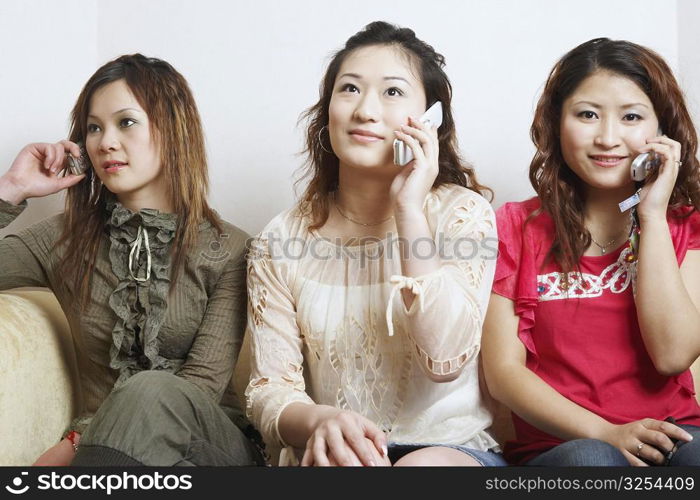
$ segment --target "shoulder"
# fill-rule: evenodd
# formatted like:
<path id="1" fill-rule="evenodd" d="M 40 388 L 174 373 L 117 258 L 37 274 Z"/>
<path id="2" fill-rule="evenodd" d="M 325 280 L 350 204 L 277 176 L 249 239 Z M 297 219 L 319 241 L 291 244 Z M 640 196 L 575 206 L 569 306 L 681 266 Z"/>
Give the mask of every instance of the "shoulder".
<path id="1" fill-rule="evenodd" d="M 65 222 L 65 215 L 62 213 L 47 218 L 35 223 L 28 227 L 21 230 L 16 233 L 23 240 L 31 239 L 39 242 L 43 242 L 51 246 L 59 240 L 63 231 Z"/>
<path id="2" fill-rule="evenodd" d="M 288 238 L 305 238 L 308 230 L 308 219 L 297 204 L 277 215 L 267 223 L 263 229 L 255 237 L 256 240 Z"/>
<path id="3" fill-rule="evenodd" d="M 523 201 L 513 202 L 508 202 L 502 205 L 496 212 L 496 216 L 499 223 L 504 222 L 516 222 L 521 223 L 531 214 L 541 206 L 539 198 L 534 197 Z"/>

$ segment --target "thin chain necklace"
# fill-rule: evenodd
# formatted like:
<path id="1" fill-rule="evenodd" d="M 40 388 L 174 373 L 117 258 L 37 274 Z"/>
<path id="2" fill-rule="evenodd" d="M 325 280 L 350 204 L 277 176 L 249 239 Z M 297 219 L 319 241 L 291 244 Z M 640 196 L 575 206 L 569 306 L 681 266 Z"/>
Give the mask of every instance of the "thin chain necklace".
<path id="1" fill-rule="evenodd" d="M 377 226 L 385 223 L 389 221 L 395 217 L 393 215 L 383 220 L 377 222 L 367 223 L 361 222 L 356 220 L 346 215 L 341 209 L 334 196 L 334 205 L 339 214 L 344 218 L 349 221 L 362 226 L 367 227 Z"/>
<path id="2" fill-rule="evenodd" d="M 628 227 L 617 235 L 607 243 L 603 245 L 599 243 L 590 235 L 591 241 L 601 250 L 601 255 L 605 255 L 609 247 L 614 243 L 623 235 L 626 233 L 629 234 L 633 228 L 631 222 Z"/>

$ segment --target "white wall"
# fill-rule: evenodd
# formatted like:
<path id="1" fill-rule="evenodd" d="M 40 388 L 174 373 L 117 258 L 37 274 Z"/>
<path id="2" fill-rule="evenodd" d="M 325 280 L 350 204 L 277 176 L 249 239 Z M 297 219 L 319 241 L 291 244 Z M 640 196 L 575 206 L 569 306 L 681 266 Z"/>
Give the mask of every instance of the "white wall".
<path id="1" fill-rule="evenodd" d="M 212 205 L 227 219 L 251 233 L 259 231 L 270 218 L 293 203 L 292 176 L 301 163 L 302 130 L 295 124 L 300 112 L 317 100 L 318 85 L 329 54 L 370 21 L 381 19 L 408 26 L 447 57 L 447 70 L 455 89 L 454 103 L 460 140 L 465 157 L 475 164 L 481 181 L 495 188 L 497 204 L 531 195 L 526 172 L 532 150 L 528 135 L 533 107 L 544 79 L 555 60 L 579 43 L 597 36 L 628 39 L 655 48 L 677 70 L 680 54 L 687 54 L 680 67 L 692 98 L 700 101 L 700 78 L 697 60 L 697 34 L 688 29 L 700 21 L 700 13 L 693 1 L 621 0 L 589 0 L 585 3 L 554 0 L 434 0 L 428 10 L 425 0 L 284 1 L 148 0 L 77 0 L 45 1 L 3 0 L 0 5 L 0 47 L 16 47 L 0 69 L 3 119 L 0 123 L 0 158 L 7 166 L 21 146 L 30 141 L 55 140 L 65 135 L 67 114 L 84 81 L 97 66 L 123 53 L 139 52 L 168 60 L 188 78 L 197 99 L 206 128 L 211 165 Z M 13 230 L 60 207 L 31 200 L 31 208 L 12 226 Z"/>
<path id="2" fill-rule="evenodd" d="M 697 23 L 700 19 L 700 3 L 696 0 L 678 0 L 678 7 L 677 16 L 678 20 L 679 58 L 679 79 L 685 91 L 688 102 L 691 109 L 696 127 L 700 127 L 700 30 Z"/>

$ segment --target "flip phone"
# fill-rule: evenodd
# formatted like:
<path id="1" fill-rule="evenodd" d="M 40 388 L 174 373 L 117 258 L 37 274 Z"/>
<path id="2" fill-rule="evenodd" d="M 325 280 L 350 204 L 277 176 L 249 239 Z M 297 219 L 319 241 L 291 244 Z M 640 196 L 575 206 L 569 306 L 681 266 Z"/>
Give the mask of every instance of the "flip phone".
<path id="1" fill-rule="evenodd" d="M 394 158 L 394 162 L 396 165 L 403 166 L 413 160 L 413 154 L 410 148 L 402 141 L 396 138 L 393 143 Z M 441 102 L 437 101 L 420 117 L 420 122 L 438 127 L 442 124 L 443 115 Z"/>

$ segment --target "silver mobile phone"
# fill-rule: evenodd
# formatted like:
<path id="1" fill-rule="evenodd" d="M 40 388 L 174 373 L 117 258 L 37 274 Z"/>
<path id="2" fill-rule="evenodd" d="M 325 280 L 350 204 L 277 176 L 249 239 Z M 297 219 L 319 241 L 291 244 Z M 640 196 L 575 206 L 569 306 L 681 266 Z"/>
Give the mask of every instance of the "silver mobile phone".
<path id="1" fill-rule="evenodd" d="M 74 175 L 80 175 L 86 172 L 90 165 L 90 161 L 87 152 L 83 143 L 79 141 L 78 145 L 80 148 L 80 156 L 78 157 L 73 156 L 69 151 L 67 154 L 67 168 L 70 173 Z"/>

